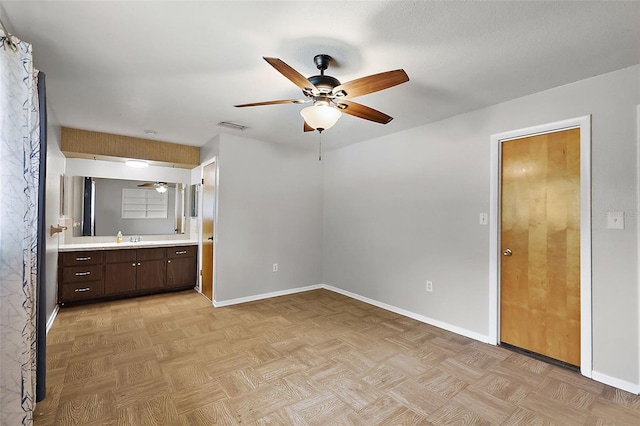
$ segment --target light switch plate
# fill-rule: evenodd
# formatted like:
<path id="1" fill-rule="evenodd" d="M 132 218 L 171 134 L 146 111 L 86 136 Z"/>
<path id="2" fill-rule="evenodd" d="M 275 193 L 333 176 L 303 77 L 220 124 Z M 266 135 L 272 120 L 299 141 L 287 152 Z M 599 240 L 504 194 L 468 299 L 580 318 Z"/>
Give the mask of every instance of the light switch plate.
<path id="1" fill-rule="evenodd" d="M 607 212 L 607 229 L 624 229 L 624 212 Z"/>
<path id="2" fill-rule="evenodd" d="M 479 224 L 482 225 L 487 225 L 488 223 L 488 214 L 483 212 L 479 213 Z"/>

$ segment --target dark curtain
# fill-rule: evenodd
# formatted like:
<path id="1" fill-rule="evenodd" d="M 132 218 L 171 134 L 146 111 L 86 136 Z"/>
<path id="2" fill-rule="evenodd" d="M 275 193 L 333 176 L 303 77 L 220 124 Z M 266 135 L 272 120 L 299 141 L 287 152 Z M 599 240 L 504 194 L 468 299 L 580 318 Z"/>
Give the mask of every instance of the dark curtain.
<path id="1" fill-rule="evenodd" d="M 43 400 L 46 395 L 46 296 L 46 252 L 45 239 L 47 234 L 45 220 L 46 169 L 47 147 L 47 112 L 46 97 L 45 74 L 39 71 L 38 76 L 38 91 L 40 122 L 40 142 L 38 206 L 37 272 L 36 327 L 37 331 L 36 340 L 36 402 Z"/>

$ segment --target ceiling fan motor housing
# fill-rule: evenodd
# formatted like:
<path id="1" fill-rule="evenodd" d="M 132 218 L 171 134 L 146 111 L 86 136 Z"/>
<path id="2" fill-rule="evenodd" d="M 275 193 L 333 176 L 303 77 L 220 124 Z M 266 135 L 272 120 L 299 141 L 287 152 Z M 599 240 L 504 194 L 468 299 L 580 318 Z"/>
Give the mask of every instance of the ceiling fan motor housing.
<path id="1" fill-rule="evenodd" d="M 331 61 L 333 60 L 332 57 L 326 54 L 319 54 L 314 57 L 314 62 L 318 70 L 320 70 L 320 75 L 317 75 L 309 77 L 308 80 L 310 82 L 319 90 L 321 94 L 326 94 L 331 93 L 334 87 L 341 85 L 340 81 L 333 77 L 332 76 L 324 75 L 324 71 L 329 68 L 328 67 Z"/>
<path id="2" fill-rule="evenodd" d="M 310 82 L 322 93 L 330 93 L 334 87 L 341 85 L 340 81 L 335 78 L 331 76 L 325 75 L 316 75 L 308 78 L 309 82 Z"/>

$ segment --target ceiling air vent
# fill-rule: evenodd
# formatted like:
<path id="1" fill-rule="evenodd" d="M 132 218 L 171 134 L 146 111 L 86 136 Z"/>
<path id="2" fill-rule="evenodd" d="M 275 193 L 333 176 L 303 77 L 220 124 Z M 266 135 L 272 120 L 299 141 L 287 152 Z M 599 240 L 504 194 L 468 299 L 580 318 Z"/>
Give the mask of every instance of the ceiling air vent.
<path id="1" fill-rule="evenodd" d="M 244 130 L 249 127 L 247 126 L 232 122 L 222 121 L 217 124 L 217 126 L 229 128 L 237 130 Z"/>

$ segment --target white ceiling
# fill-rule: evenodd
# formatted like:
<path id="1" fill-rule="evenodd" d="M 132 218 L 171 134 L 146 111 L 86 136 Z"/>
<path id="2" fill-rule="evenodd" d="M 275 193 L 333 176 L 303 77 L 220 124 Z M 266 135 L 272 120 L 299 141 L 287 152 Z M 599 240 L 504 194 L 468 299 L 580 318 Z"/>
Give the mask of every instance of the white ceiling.
<path id="1" fill-rule="evenodd" d="M 404 84 L 354 100 L 395 117 L 387 126 L 344 115 L 333 128 L 323 133 L 323 142 L 328 148 L 343 146 L 435 121 L 542 90 L 640 63 L 640 2 L 558 2 L 521 2 L 318 1 L 106 2 L 1 1 L 3 19 L 17 37 L 33 44 L 36 67 L 46 74 L 49 105 L 60 125 L 146 138 L 147 128 L 158 132 L 154 139 L 200 146 L 222 131 L 273 142 L 315 146 L 317 132 L 304 134 L 299 110 L 305 106 L 292 104 L 236 109 L 233 104 L 302 97 L 301 91 L 262 59 L 263 55 L 280 58 L 305 76 L 317 74 L 313 61 L 314 54 L 329 53 L 338 63 L 327 71 L 342 82 L 388 70 L 403 68 L 412 80 Z M 219 121 L 231 121 L 250 126 L 243 132 L 216 127 Z"/>

